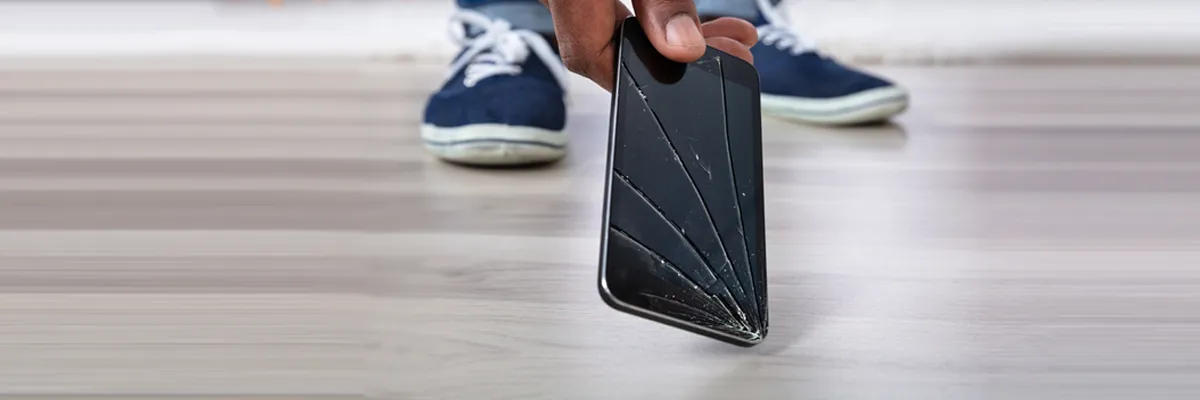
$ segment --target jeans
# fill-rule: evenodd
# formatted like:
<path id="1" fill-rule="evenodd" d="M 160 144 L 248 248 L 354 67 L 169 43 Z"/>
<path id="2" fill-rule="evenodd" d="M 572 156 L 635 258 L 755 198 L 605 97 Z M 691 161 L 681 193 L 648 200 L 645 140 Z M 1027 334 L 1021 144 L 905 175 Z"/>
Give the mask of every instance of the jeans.
<path id="1" fill-rule="evenodd" d="M 512 23 L 514 27 L 531 30 L 542 33 L 553 33 L 553 24 L 549 11 L 536 0 L 456 0 L 459 7 L 477 11 L 495 18 L 504 19 Z M 699 14 L 709 16 L 727 16 L 751 20 L 757 17 L 758 13 L 756 0 L 695 0 Z M 781 0 L 771 0 L 776 4 Z M 575 1 L 590 1 L 588 0 L 571 0 Z"/>

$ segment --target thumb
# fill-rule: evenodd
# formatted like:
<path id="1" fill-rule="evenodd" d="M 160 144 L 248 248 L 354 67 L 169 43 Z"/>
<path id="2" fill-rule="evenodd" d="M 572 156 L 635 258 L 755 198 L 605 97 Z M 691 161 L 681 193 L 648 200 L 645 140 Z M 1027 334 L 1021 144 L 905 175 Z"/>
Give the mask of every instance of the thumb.
<path id="1" fill-rule="evenodd" d="M 692 62 L 702 57 L 706 49 L 705 39 L 700 29 L 700 24 L 695 5 L 692 0 L 634 0 L 634 6 L 636 15 L 648 37 L 655 47 L 663 56 L 678 62 Z"/>

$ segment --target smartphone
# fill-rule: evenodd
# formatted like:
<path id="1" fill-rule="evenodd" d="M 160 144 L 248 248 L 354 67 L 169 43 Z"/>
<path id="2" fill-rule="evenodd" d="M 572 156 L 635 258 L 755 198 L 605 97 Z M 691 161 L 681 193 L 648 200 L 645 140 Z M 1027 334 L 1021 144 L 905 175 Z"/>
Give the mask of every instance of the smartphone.
<path id="1" fill-rule="evenodd" d="M 598 290 L 605 302 L 615 309 L 725 342 L 747 347 L 760 343 L 767 336 L 768 320 L 764 223 L 760 91 L 757 71 L 750 63 L 710 47 L 700 60 L 685 64 L 668 60 L 656 51 L 635 18 L 624 21 L 617 39 L 616 75 L 611 114 Z"/>

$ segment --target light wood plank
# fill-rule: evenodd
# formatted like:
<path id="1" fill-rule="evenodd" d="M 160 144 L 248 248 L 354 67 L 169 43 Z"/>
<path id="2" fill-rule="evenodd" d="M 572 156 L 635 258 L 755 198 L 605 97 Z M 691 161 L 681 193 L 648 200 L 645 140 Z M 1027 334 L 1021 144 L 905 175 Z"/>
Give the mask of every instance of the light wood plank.
<path id="1" fill-rule="evenodd" d="M 753 349 L 732 348 L 609 310 L 595 292 L 608 103 L 604 94 L 573 79 L 572 153 L 562 164 L 535 170 L 475 170 L 438 163 L 424 153 L 416 132 L 424 96 L 440 81 L 441 65 L 388 63 L 239 66 L 188 63 L 63 66 L 46 61 L 0 67 L 0 397 L 50 399 L 344 399 L 754 399 L 1195 398 L 1200 387 L 1200 168 L 1200 69 L 1193 67 L 1058 67 L 894 68 L 882 72 L 911 86 L 915 106 L 894 124 L 834 130 L 766 119 L 764 137 L 773 332 L 765 344 Z"/>

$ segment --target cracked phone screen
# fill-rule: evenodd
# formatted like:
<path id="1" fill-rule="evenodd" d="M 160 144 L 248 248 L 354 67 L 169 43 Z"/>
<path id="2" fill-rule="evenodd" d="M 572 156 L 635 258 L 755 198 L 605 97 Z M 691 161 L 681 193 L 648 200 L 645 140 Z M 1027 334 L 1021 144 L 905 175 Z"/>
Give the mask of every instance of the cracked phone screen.
<path id="1" fill-rule="evenodd" d="M 645 316 L 736 344 L 751 345 L 763 340 L 767 326 L 765 259 L 763 252 L 761 137 L 757 82 L 752 65 L 711 48 L 702 60 L 688 64 L 674 63 L 658 55 L 640 29 L 627 25 L 623 30 L 615 96 L 606 232 L 602 278 L 609 296 Z M 726 77 L 729 68 L 743 79 L 734 82 Z"/>

